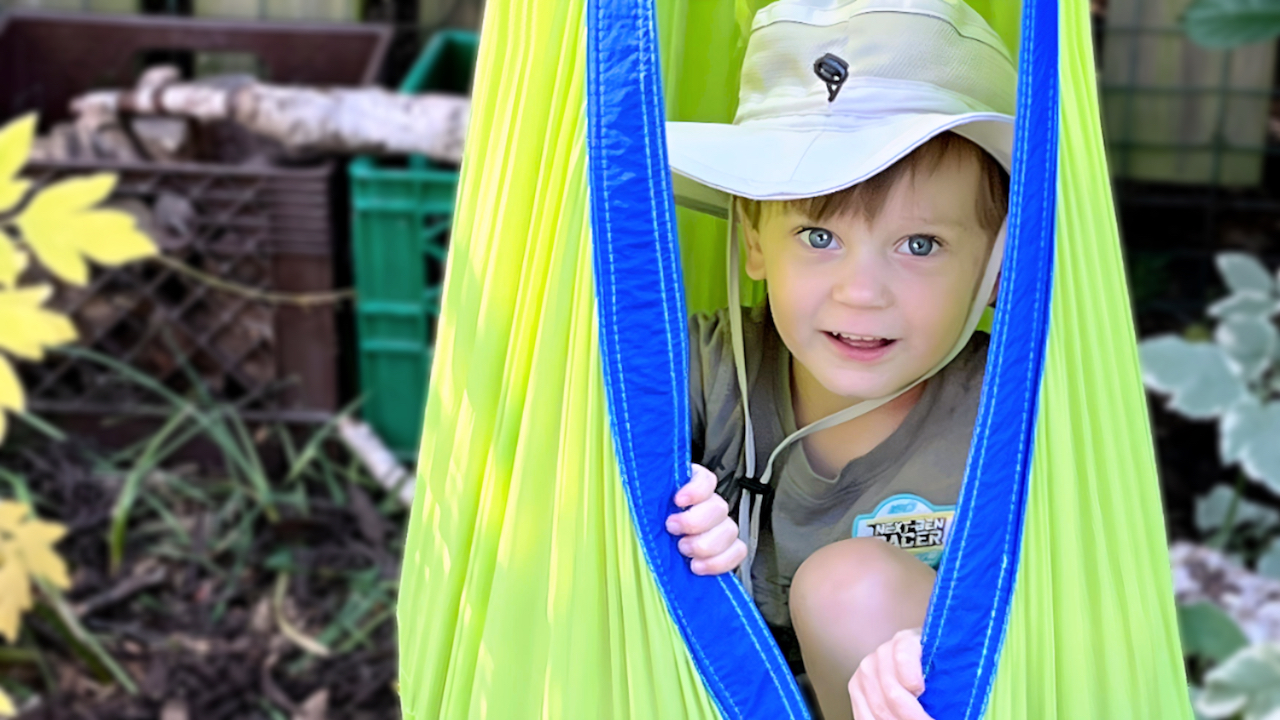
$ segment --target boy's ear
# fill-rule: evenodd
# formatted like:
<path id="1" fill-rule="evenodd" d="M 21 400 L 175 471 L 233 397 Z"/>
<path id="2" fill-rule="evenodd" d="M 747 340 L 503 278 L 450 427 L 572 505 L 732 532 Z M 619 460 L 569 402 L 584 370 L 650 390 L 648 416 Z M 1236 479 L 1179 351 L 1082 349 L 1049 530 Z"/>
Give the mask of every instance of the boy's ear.
<path id="1" fill-rule="evenodd" d="M 752 280 L 759 281 L 765 280 L 765 268 L 760 235 L 757 229 L 739 212 L 738 218 L 746 251 L 746 255 L 743 266 L 747 274 Z"/>

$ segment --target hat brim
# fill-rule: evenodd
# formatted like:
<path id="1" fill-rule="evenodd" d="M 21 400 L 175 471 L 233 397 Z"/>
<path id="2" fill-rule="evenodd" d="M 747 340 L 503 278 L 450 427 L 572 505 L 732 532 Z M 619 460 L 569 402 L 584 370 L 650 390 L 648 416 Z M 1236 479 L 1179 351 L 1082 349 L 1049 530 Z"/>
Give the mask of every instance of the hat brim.
<path id="1" fill-rule="evenodd" d="M 669 157 L 677 203 L 695 210 L 725 218 L 731 196 L 762 200 L 789 200 L 816 197 L 843 190 L 878 174 L 930 139 L 950 130 L 980 145 L 1008 170 L 1012 167 L 1013 139 L 1013 117 L 1000 113 L 980 112 L 963 114 L 921 114 L 838 128 L 808 129 L 761 123 L 735 125 L 708 123 L 668 122 L 667 131 Z"/>

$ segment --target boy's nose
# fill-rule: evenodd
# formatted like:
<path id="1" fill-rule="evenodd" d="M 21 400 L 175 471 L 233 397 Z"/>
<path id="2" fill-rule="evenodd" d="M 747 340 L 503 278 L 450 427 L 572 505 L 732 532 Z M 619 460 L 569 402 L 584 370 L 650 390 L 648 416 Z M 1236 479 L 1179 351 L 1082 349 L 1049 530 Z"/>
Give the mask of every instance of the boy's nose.
<path id="1" fill-rule="evenodd" d="M 881 308 L 889 306 L 892 302 L 892 295 L 886 282 L 886 269 L 871 260 L 864 260 L 857 262 L 851 262 L 846 266 L 832 288 L 832 298 L 838 303 L 854 307 Z"/>

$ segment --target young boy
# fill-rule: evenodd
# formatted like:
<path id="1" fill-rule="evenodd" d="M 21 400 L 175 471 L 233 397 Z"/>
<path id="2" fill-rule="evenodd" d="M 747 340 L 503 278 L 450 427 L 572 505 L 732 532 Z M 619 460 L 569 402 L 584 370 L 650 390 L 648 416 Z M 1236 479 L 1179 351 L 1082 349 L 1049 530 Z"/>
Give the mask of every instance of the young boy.
<path id="1" fill-rule="evenodd" d="M 733 125 L 669 123 L 668 136 L 677 192 L 685 204 L 734 217 L 744 233 L 746 274 L 767 282 L 768 304 L 742 318 L 732 288 L 730 310 L 691 319 L 694 478 L 675 495 L 683 510 L 667 524 L 698 575 L 738 571 L 795 671 L 807 673 L 824 718 L 927 718 L 916 698 L 923 691 L 919 636 L 965 469 L 986 358 L 986 336 L 972 334 L 984 307 L 994 302 L 1007 202 L 1016 70 L 998 36 L 960 0 L 781 0 L 757 13 L 744 59 L 738 111 Z"/>

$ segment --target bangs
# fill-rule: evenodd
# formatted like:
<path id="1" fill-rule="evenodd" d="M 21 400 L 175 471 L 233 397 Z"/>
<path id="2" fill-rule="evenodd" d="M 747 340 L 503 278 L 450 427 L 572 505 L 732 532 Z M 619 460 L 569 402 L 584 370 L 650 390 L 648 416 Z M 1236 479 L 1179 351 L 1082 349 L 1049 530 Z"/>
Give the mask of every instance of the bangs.
<path id="1" fill-rule="evenodd" d="M 937 171 L 946 161 L 958 161 L 970 156 L 979 163 L 980 182 L 976 211 L 980 227 L 993 236 L 997 233 L 1008 211 L 1009 176 L 1002 166 L 977 144 L 952 132 L 946 132 L 934 137 L 882 172 L 863 182 L 833 193 L 817 197 L 784 201 L 762 201 L 738 198 L 745 220 L 758 229 L 763 207 L 767 204 L 779 205 L 817 221 L 827 220 L 836 217 L 860 217 L 872 222 L 879 216 L 893 188 L 901 178 L 921 172 L 930 173 Z"/>

